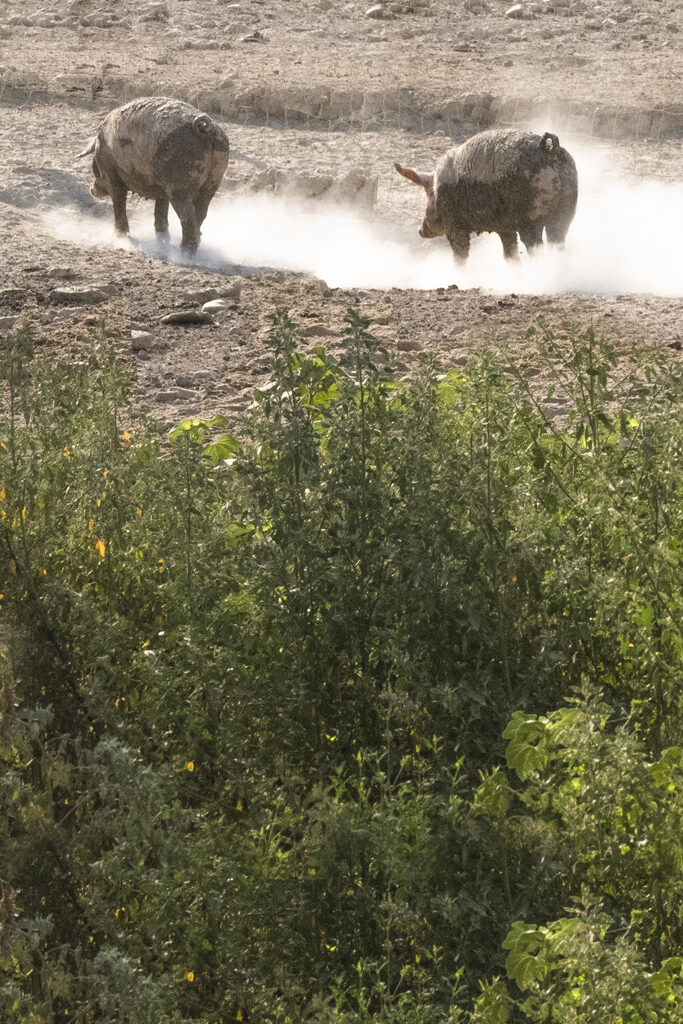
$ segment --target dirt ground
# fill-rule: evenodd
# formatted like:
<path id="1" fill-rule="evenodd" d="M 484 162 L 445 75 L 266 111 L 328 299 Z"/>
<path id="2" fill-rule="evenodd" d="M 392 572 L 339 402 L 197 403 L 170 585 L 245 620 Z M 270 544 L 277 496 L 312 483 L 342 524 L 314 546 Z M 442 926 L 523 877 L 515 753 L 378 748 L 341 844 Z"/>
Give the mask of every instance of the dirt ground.
<path id="1" fill-rule="evenodd" d="M 348 307 L 360 307 L 374 319 L 376 332 L 408 370 L 427 352 L 452 367 L 486 344 L 525 354 L 527 326 L 539 317 L 551 326 L 571 322 L 604 330 L 626 350 L 637 344 L 667 345 L 677 352 L 683 339 L 683 299 L 644 294 L 497 294 L 483 288 L 339 289 L 310 274 L 228 263 L 213 267 L 161 260 L 150 247 L 114 247 L 111 204 L 90 198 L 90 162 L 76 160 L 105 112 L 137 95 L 170 95 L 186 100 L 213 114 L 231 137 L 231 162 L 218 198 L 297 190 L 313 204 L 320 191 L 353 204 L 378 226 L 416 236 L 419 202 L 394 174 L 393 160 L 407 158 L 428 169 L 448 145 L 490 125 L 538 123 L 600 148 L 626 175 L 673 184 L 683 182 L 683 10 L 677 0 L 537 0 L 512 7 L 512 0 L 389 0 L 370 13 L 371 2 L 332 0 L 165 0 L 79 0 L 46 6 L 36 0 L 0 0 L 0 337 L 25 318 L 34 321 L 40 342 L 79 359 L 89 330 L 104 317 L 135 368 L 140 402 L 169 425 L 191 414 L 227 413 L 237 420 L 267 373 L 263 336 L 269 312 L 286 306 L 303 325 L 310 344 L 335 345 Z M 223 295 L 226 304 L 206 324 L 187 326 L 162 324 L 161 317 Z M 49 215 L 58 209 L 82 231 L 56 228 Z M 151 204 L 133 200 L 131 208 L 151 223 Z M 67 288 L 91 290 L 70 300 Z"/>

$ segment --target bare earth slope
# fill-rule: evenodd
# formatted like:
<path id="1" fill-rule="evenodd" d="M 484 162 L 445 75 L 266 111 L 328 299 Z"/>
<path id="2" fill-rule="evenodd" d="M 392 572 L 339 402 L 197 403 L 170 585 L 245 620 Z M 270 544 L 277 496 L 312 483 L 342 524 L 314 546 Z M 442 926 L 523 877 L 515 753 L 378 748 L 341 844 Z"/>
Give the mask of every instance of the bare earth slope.
<path id="1" fill-rule="evenodd" d="M 96 204 L 87 191 L 91 179 L 87 162 L 75 160 L 105 111 L 137 95 L 166 94 L 194 102 L 224 124 L 234 151 L 222 191 L 224 199 L 296 194 L 303 219 L 322 198 L 342 199 L 409 253 L 423 254 L 416 236 L 421 199 L 393 173 L 394 158 L 429 167 L 447 145 L 489 125 L 539 123 L 577 145 L 597 146 L 619 173 L 675 185 L 683 180 L 683 15 L 675 0 L 537 1 L 506 14 L 511 3 L 491 0 L 388 2 L 370 18 L 369 4 L 336 0 L 174 0 L 134 3 L 129 0 L 73 0 L 70 4 L 0 1 L 0 336 L 23 317 L 33 319 L 43 342 L 79 356 L 89 326 L 106 317 L 137 370 L 140 399 L 170 423 L 191 412 L 227 411 L 239 415 L 265 373 L 264 333 L 271 310 L 286 305 L 302 321 L 311 344 L 334 344 L 347 306 L 360 306 L 377 320 L 377 332 L 408 368 L 427 351 L 452 366 L 482 345 L 516 342 L 522 352 L 529 322 L 596 324 L 630 347 L 635 341 L 680 346 L 682 300 L 645 294 L 494 294 L 485 288 L 343 288 L 282 268 L 284 262 L 211 260 L 212 265 L 178 265 L 177 242 L 162 253 L 148 240 L 151 204 L 138 203 L 136 222 L 143 245 L 114 248 L 110 202 Z M 161 317 L 177 309 L 194 308 L 223 291 L 225 303 L 209 324 L 188 327 L 161 324 Z M 96 289 L 89 296 L 54 293 L 59 288 Z M 206 227 L 219 223 L 220 205 L 210 208 Z M 268 220 L 260 218 L 257 232 L 268 235 Z"/>

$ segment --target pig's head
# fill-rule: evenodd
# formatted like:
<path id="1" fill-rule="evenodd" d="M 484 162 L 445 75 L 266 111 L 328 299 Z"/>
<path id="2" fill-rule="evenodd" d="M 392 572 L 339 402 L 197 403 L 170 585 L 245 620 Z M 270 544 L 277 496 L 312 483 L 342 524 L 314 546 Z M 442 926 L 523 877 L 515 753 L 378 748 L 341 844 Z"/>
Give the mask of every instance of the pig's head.
<path id="1" fill-rule="evenodd" d="M 404 167 L 396 163 L 395 168 L 402 176 L 425 189 L 427 200 L 427 204 L 422 225 L 418 232 L 422 238 L 432 238 L 440 236 L 445 233 L 436 210 L 436 195 L 434 187 L 434 173 L 423 173 Z"/>

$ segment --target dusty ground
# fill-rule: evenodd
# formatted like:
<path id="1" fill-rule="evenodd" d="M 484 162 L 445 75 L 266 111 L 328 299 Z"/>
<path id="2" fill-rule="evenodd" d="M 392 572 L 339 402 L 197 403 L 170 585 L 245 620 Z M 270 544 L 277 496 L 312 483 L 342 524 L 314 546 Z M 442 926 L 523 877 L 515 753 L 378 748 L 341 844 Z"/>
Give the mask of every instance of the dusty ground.
<path id="1" fill-rule="evenodd" d="M 143 250 L 114 248 L 110 243 L 111 208 L 90 199 L 88 162 L 75 160 L 104 112 L 136 95 L 163 94 L 184 98 L 211 112 L 226 127 L 234 151 L 222 191 L 226 195 L 301 185 L 306 198 L 332 182 L 329 195 L 344 194 L 351 171 L 358 191 L 350 198 L 378 223 L 416 235 L 419 202 L 392 172 L 396 157 L 429 167 L 447 145 L 491 124 L 542 122 L 551 129 L 602 148 L 629 175 L 675 183 L 683 181 L 683 14 L 676 0 L 605 1 L 557 0 L 523 3 L 520 18 L 505 16 L 512 0 L 416 0 L 386 4 L 377 20 L 366 15 L 371 1 L 305 0 L 169 0 L 165 3 L 95 0 L 46 5 L 33 0 L 0 0 L 0 337 L 17 318 L 32 318 L 43 342 L 78 357 L 89 326 L 106 317 L 135 365 L 140 399 L 169 424 L 190 413 L 227 412 L 238 416 L 265 373 L 264 329 L 271 310 L 286 305 L 303 324 L 311 344 L 334 344 L 348 306 L 360 306 L 375 318 L 377 332 L 408 368 L 427 351 L 452 366 L 486 343 L 524 350 L 526 326 L 539 316 L 551 324 L 593 324 L 609 332 L 626 349 L 635 344 L 681 345 L 683 300 L 640 294 L 495 295 L 483 290 L 339 290 L 311 276 L 227 264 L 213 270 L 161 261 Z M 210 324 L 189 327 L 161 325 L 160 317 L 179 308 L 195 308 L 223 289 L 227 303 Z M 93 287 L 105 293 L 79 309 L 50 295 L 58 287 Z M 55 208 L 93 228 L 79 242 L 45 218 Z M 151 219 L 151 204 L 138 203 L 138 216 Z M 377 181 L 375 212 L 367 206 Z"/>

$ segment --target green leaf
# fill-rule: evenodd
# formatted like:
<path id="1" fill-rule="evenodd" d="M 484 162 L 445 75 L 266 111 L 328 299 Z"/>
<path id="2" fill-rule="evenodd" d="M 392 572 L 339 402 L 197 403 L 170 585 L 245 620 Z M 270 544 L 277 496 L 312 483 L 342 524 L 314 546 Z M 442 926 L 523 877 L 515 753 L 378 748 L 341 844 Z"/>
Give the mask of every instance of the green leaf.
<path id="1" fill-rule="evenodd" d="M 509 740 L 506 750 L 506 757 L 508 765 L 522 780 L 529 778 L 537 771 L 541 770 L 547 763 L 546 745 L 544 741 L 546 737 L 546 724 L 536 716 L 530 717 L 521 712 L 515 712 L 503 733 L 503 738 Z"/>
<path id="2" fill-rule="evenodd" d="M 205 446 L 203 450 L 203 455 L 210 460 L 213 465 L 217 465 L 221 461 L 228 459 L 241 450 L 241 445 L 231 434 L 224 434 L 214 442 Z"/>
<path id="3" fill-rule="evenodd" d="M 545 929 L 539 929 L 521 922 L 515 922 L 503 943 L 503 948 L 510 951 L 506 960 L 506 970 L 508 975 L 522 990 L 526 990 L 536 981 L 542 981 L 547 975 L 548 966 L 545 953 L 547 944 L 546 939 Z"/>

